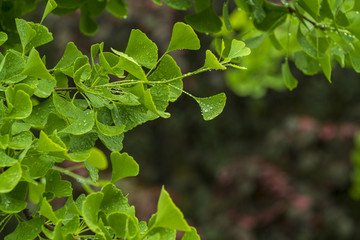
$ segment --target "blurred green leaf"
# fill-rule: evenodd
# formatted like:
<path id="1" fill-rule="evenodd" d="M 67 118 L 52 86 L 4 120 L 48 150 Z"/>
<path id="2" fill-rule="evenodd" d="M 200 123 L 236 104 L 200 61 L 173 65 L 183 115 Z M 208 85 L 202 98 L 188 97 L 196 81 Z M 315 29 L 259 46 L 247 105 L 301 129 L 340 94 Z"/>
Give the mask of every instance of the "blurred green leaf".
<path id="1" fill-rule="evenodd" d="M 188 15 L 185 17 L 185 21 L 193 27 L 196 31 L 206 33 L 215 33 L 220 31 L 222 26 L 222 22 L 217 15 L 214 10 L 212 5 L 209 6 L 209 7 L 198 13 L 192 14 L 193 15 Z"/>
<path id="2" fill-rule="evenodd" d="M 98 193 L 93 193 L 87 196 L 82 205 L 82 215 L 84 220 L 88 226 L 93 232 L 97 233 L 101 233 L 101 229 L 98 225 L 98 215 L 100 208 L 104 195 L 102 192 L 96 192 Z"/>
<path id="3" fill-rule="evenodd" d="M 180 240 L 200 240 L 200 236 L 197 233 L 196 229 L 193 227 L 191 227 L 191 231 L 185 232 L 185 233 L 182 239 Z"/>
<path id="4" fill-rule="evenodd" d="M 165 3 L 169 6 L 175 9 L 182 10 L 186 10 L 193 4 L 188 0 L 164 0 Z M 158 2 L 157 0 L 156 2 Z"/>
<path id="5" fill-rule="evenodd" d="M 288 62 L 287 58 L 285 62 L 286 63 L 283 63 L 281 67 L 282 71 L 283 79 L 285 84 L 289 90 L 292 90 L 297 87 L 298 83 L 297 79 L 295 79 L 291 73 Z"/>
<path id="6" fill-rule="evenodd" d="M 27 205 L 26 198 L 27 193 L 28 183 L 24 182 L 19 182 L 14 189 L 10 192 L 4 194 L 0 193 L 0 209 L 2 212 L 9 213 L 17 213 L 25 209 Z"/>
<path id="7" fill-rule="evenodd" d="M 90 156 L 88 157 L 86 161 L 91 165 L 96 168 L 100 170 L 104 170 L 107 169 L 108 165 L 108 162 L 106 156 L 100 149 L 94 147 L 90 149 Z"/>

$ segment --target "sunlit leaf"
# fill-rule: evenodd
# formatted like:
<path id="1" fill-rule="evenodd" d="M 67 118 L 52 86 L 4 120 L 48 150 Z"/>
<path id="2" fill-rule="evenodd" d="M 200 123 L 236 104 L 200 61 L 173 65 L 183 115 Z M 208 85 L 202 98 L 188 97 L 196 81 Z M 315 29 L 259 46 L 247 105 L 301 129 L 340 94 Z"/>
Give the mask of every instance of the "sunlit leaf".
<path id="1" fill-rule="evenodd" d="M 48 0 L 43 14 L 42 18 L 40 23 L 42 23 L 48 14 L 52 12 L 57 6 L 57 3 L 53 0 Z"/>
<path id="2" fill-rule="evenodd" d="M 133 158 L 131 157 L 126 153 L 112 152 L 111 155 L 112 171 L 112 175 L 111 182 L 115 182 L 126 177 L 135 176 L 137 176 L 139 172 L 139 165 L 135 162 Z"/>
<path id="3" fill-rule="evenodd" d="M 191 229 L 187 222 L 186 222 L 182 213 L 176 205 L 175 205 L 167 191 L 163 187 L 161 191 L 158 203 L 156 217 L 155 222 L 152 227 L 161 227 L 168 228 L 176 230 L 185 231 L 191 231 Z"/>
<path id="4" fill-rule="evenodd" d="M 196 97 L 195 99 L 198 103 L 201 109 L 204 120 L 212 120 L 222 112 L 226 102 L 226 96 L 224 93 L 222 93 L 209 97 L 203 98 Z"/>
<path id="5" fill-rule="evenodd" d="M 108 162 L 106 156 L 100 149 L 94 147 L 90 149 L 90 155 L 87 159 L 86 161 L 94 167 L 100 170 L 105 170 L 108 166 Z"/>
<path id="6" fill-rule="evenodd" d="M 200 42 L 196 34 L 192 28 L 188 25 L 181 22 L 179 22 L 175 24 L 173 28 L 172 35 L 167 51 L 168 52 L 181 49 L 196 50 L 200 49 Z"/>
<path id="7" fill-rule="evenodd" d="M 206 53 L 205 63 L 203 67 L 213 69 L 217 69 L 224 70 L 227 68 L 221 64 L 213 53 L 209 50 L 207 50 Z"/>
<path id="8" fill-rule="evenodd" d="M 2 173 L 0 175 L 0 193 L 7 193 L 13 190 L 20 180 L 22 175 L 22 170 L 19 162 L 16 162 L 9 168 Z"/>
<path id="9" fill-rule="evenodd" d="M 132 30 L 129 39 L 127 47 L 124 53 L 131 57 L 138 63 L 143 66 L 150 69 L 153 68 L 157 61 L 158 57 L 158 49 L 155 43 L 150 40 L 144 33 L 139 30 Z"/>

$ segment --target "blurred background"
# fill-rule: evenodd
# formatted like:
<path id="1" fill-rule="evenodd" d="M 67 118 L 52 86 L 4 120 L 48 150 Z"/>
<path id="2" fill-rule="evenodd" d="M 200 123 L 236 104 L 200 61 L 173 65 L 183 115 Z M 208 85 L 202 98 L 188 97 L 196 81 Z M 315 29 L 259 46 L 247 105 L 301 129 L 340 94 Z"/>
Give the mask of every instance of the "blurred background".
<path id="1" fill-rule="evenodd" d="M 292 65 L 291 69 L 300 86 L 291 92 L 285 89 L 282 82 L 280 67 L 283 57 L 272 53 L 265 43 L 253 50 L 253 54 L 243 60 L 242 65 L 248 67 L 247 71 L 232 70 L 226 73 L 215 71 L 184 79 L 184 89 L 196 96 L 205 97 L 225 91 L 228 99 L 223 114 L 208 123 L 203 120 L 197 103 L 185 95 L 167 109 L 173 116 L 169 119 L 158 119 L 138 127 L 125 134 L 123 151 L 134 157 L 140 166 L 140 176 L 121 181 L 118 186 L 129 195 L 130 202 L 135 205 L 139 220 L 147 220 L 155 212 L 160 189 L 164 185 L 191 224 L 197 228 L 204 240 L 234 240 L 331 239 L 360 239 L 360 204 L 353 186 L 354 168 L 351 156 L 355 154 L 354 137 L 360 122 L 360 76 L 350 69 L 344 69 L 334 66 L 333 83 L 329 84 L 323 75 L 305 76 Z M 147 0 L 129 1 L 129 16 L 123 20 L 116 19 L 107 13 L 96 19 L 100 26 L 99 31 L 92 37 L 82 35 L 78 28 L 80 12 L 65 16 L 48 16 L 44 23 L 54 35 L 55 41 L 39 49 L 46 54 L 48 67 L 54 66 L 62 55 L 67 42 L 72 41 L 85 53 L 90 54 L 90 45 L 103 41 L 106 49 L 124 50 L 131 30 L 137 28 L 146 33 L 159 47 L 160 53 L 164 52 L 170 39 L 173 24 L 184 19 L 185 13 L 173 10 L 165 6 L 160 7 Z M 203 66 L 206 48 L 211 48 L 212 37 L 204 34 L 199 34 L 202 45 L 201 51 L 176 51 L 173 55 L 184 73 Z M 27 18 L 39 23 L 42 9 Z M 101 177 L 109 178 L 110 170 Z M 105 150 L 99 141 L 98 147 Z"/>

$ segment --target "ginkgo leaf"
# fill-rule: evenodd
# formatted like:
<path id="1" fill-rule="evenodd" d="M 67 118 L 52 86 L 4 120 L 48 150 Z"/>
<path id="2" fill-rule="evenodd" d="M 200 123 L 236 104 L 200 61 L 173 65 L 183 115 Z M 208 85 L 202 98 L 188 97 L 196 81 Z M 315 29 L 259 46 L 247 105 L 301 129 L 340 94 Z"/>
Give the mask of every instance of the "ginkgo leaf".
<path id="1" fill-rule="evenodd" d="M 195 99 L 198 103 L 201 109 L 204 120 L 212 120 L 222 112 L 226 102 L 226 96 L 224 93 L 222 93 L 209 97 L 203 98 L 196 97 Z"/>
<path id="2" fill-rule="evenodd" d="M 179 22 L 175 24 L 173 28 L 172 35 L 167 51 L 168 52 L 181 49 L 196 50 L 200 49 L 200 41 L 197 36 L 193 29 L 188 25 L 184 23 L 180 22 Z"/>
<path id="3" fill-rule="evenodd" d="M 152 227 L 162 227 L 176 230 L 185 231 L 191 231 L 191 229 L 187 222 L 186 222 L 182 213 L 172 200 L 169 194 L 165 189 L 166 188 L 162 187 L 158 203 L 156 217 L 155 222 Z"/>
<path id="4" fill-rule="evenodd" d="M 227 68 L 221 64 L 213 53 L 209 50 L 207 50 L 206 53 L 205 63 L 203 67 L 209 68 L 212 69 L 217 69 L 224 70 Z"/>
<path id="5" fill-rule="evenodd" d="M 53 0 L 48 0 L 43 14 L 40 24 L 43 22 L 47 15 L 53 11 L 57 6 L 57 3 Z"/>
<path id="6" fill-rule="evenodd" d="M 139 30 L 132 30 L 129 39 L 127 47 L 124 53 L 131 57 L 138 63 L 143 66 L 150 69 L 153 68 L 157 61 L 158 57 L 158 49 L 155 43 L 150 40 L 144 33 Z"/>
<path id="7" fill-rule="evenodd" d="M 286 63 L 283 63 L 281 67 L 282 71 L 283 79 L 285 84 L 289 90 L 292 90 L 297 87 L 298 83 L 297 79 L 292 76 L 289 66 L 287 58 L 285 62 Z"/>
<path id="8" fill-rule="evenodd" d="M 111 182 L 115 182 L 123 178 L 138 175 L 139 171 L 139 165 L 135 162 L 133 158 L 131 157 L 126 153 L 112 152 L 111 155 L 111 161 L 113 170 L 112 171 L 112 175 Z"/>

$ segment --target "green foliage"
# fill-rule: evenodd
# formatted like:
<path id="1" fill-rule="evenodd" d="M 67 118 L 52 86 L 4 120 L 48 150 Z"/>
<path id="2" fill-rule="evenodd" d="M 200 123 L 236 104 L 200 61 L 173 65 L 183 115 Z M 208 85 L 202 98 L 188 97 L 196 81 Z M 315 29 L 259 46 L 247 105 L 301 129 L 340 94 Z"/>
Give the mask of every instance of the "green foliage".
<path id="1" fill-rule="evenodd" d="M 46 66 L 45 57 L 40 55 L 36 48 L 52 41 L 52 35 L 45 26 L 18 18 L 25 13 L 25 10 L 12 15 L 19 39 L 19 46 L 11 48 L 17 42 L 12 40 L 7 45 L 7 33 L 1 31 L 0 42 L 6 44 L 1 56 L 0 73 L 0 215 L 4 217 L 4 226 L 11 217 L 25 216 L 12 233 L 8 234 L 4 239 L 33 239 L 41 235 L 51 239 L 172 239 L 176 239 L 176 231 L 185 231 L 184 239 L 200 239 L 195 229 L 189 226 L 180 210 L 176 206 L 163 187 L 160 194 L 157 211 L 147 223 L 137 221 L 134 207 L 129 205 L 128 200 L 114 184 L 124 178 L 139 175 L 139 166 L 135 160 L 126 153 L 121 153 L 124 134 L 138 125 L 160 117 L 167 118 L 171 116 L 166 110 L 170 102 L 175 102 L 183 92 L 192 98 L 199 104 L 204 120 L 211 120 L 221 113 L 225 105 L 226 97 L 224 92 L 211 97 L 196 97 L 183 90 L 182 79 L 205 71 L 216 70 L 225 70 L 229 67 L 244 69 L 236 64 L 238 59 L 249 54 L 250 50 L 242 41 L 234 40 L 223 48 L 218 59 L 211 51 L 207 49 L 204 66 L 192 72 L 183 74 L 176 62 L 168 53 L 180 49 L 195 50 L 200 49 L 200 42 L 192 26 L 179 22 L 174 25 L 170 42 L 167 51 L 159 56 L 158 46 L 139 30 L 132 30 L 125 52 L 113 49 L 111 53 L 104 51 L 104 44 L 93 44 L 90 59 L 79 50 L 73 42 L 68 43 L 63 55 L 54 68 L 50 69 Z M 53 11 L 58 14 L 67 14 L 81 7 L 82 13 L 80 26 L 85 33 L 92 33 L 98 28 L 92 18 L 99 15 L 105 8 L 117 17 L 126 16 L 126 5 L 124 1 L 86 1 L 48 0 L 41 22 Z M 99 179 L 99 171 L 107 169 L 109 165 L 106 155 L 94 145 L 98 139 L 112 152 L 110 157 L 112 170 L 111 182 Z M 63 179 L 63 174 L 80 182 L 89 195 L 73 199 L 73 186 L 71 182 Z M 164 1 L 171 7 L 185 10 L 192 4 L 188 1 Z M 55 211 L 51 201 L 56 198 L 67 198 L 65 205 Z M 29 201 L 36 206 L 31 216 L 25 213 Z M 72 170 L 82 168 L 87 170 L 89 177 L 78 175 Z M 63 161 L 71 161 L 76 165 L 72 168 L 62 168 Z"/>

